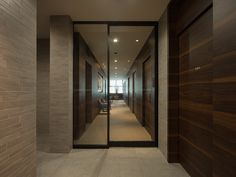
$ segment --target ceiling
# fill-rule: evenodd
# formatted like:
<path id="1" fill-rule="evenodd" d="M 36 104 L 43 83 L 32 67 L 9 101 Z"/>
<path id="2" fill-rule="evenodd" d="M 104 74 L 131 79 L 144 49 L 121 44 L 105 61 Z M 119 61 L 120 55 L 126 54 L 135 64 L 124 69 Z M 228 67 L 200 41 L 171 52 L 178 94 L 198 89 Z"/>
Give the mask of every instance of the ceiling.
<path id="1" fill-rule="evenodd" d="M 50 15 L 70 15 L 73 21 L 158 21 L 161 15 L 167 6 L 170 0 L 39 0 L 37 1 L 38 11 L 37 9 L 38 14 L 37 18 L 38 22 L 37 26 L 38 34 L 38 38 L 49 38 L 49 19 Z"/>
<path id="2" fill-rule="evenodd" d="M 124 79 L 129 70 L 146 41 L 152 31 L 154 27 L 150 26 L 114 26 L 110 28 L 109 45 L 110 53 L 110 79 Z M 107 31 L 107 25 L 75 25 L 75 31 L 80 33 L 85 40 L 91 50 L 102 67 L 103 67 L 104 71 L 107 71 L 107 38 L 108 40 Z M 116 43 L 112 42 L 115 38 L 119 41 Z"/>
<path id="3" fill-rule="evenodd" d="M 170 0 L 37 0 L 37 32 L 38 38 L 49 38 L 49 20 L 51 15 L 70 15 L 73 21 L 158 21 L 166 8 Z M 111 79 L 121 79 L 126 75 L 134 60 L 138 54 L 150 33 L 153 28 L 147 27 L 111 27 L 110 32 L 110 60 L 110 75 Z M 89 27 L 85 25 L 81 25 L 77 31 L 80 31 L 92 51 L 101 65 L 106 71 L 107 57 L 107 27 L 104 25 L 90 25 Z M 119 42 L 115 43 L 112 42 L 113 38 L 118 38 Z M 137 38 L 139 42 L 134 42 Z M 117 51 L 117 56 L 113 53 Z M 117 64 L 113 61 L 117 59 Z"/>
<path id="4" fill-rule="evenodd" d="M 129 70 L 148 38 L 154 27 L 152 26 L 148 26 L 144 27 L 136 26 L 130 27 L 125 26 L 121 27 L 111 27 L 110 30 L 110 36 L 109 40 L 110 48 L 110 78 L 113 79 L 123 79 L 127 74 Z M 118 39 L 118 42 L 116 43 L 113 42 L 114 39 Z M 138 40 L 138 42 L 135 41 Z M 117 54 L 114 53 L 117 52 Z M 114 61 L 117 60 L 117 62 Z"/>

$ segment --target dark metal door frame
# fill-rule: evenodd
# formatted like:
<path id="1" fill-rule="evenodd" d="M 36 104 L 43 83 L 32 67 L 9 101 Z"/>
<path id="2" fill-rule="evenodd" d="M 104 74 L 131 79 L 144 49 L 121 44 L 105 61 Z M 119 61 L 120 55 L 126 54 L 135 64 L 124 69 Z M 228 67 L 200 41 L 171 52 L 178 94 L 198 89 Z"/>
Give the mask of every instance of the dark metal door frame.
<path id="1" fill-rule="evenodd" d="M 90 145 L 73 145 L 74 148 L 99 148 L 120 147 L 158 147 L 158 93 L 158 87 L 157 89 L 158 83 L 158 31 L 158 22 L 156 21 L 75 21 L 74 20 L 73 25 L 84 24 L 102 24 L 107 25 L 107 37 L 108 35 L 107 42 L 107 69 L 108 73 L 107 78 L 107 104 L 108 102 L 107 108 L 108 112 L 107 121 L 107 144 L 105 145 L 100 145 L 96 144 Z M 110 108 L 109 110 L 110 104 L 110 88 L 109 90 L 110 82 L 110 47 L 109 43 L 110 35 L 110 27 L 112 26 L 153 26 L 155 31 L 155 84 L 155 106 L 154 104 L 155 112 L 155 140 L 153 141 L 110 141 Z"/>

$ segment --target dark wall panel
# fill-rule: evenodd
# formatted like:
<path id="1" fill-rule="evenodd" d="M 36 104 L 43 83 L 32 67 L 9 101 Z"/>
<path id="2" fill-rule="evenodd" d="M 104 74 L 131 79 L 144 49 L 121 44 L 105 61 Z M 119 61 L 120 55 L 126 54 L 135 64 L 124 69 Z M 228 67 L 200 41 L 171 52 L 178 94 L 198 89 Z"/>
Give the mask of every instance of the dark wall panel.
<path id="1" fill-rule="evenodd" d="M 236 15 L 235 11 L 236 7 L 236 0 L 213 0 L 214 17 L 213 24 L 214 35 L 213 46 L 214 53 L 213 54 L 213 93 L 214 97 L 213 102 L 214 109 L 213 114 L 213 132 L 214 134 L 213 139 L 214 151 L 213 157 L 214 161 L 213 166 L 213 176 L 218 177 L 232 177 L 236 176 L 236 41 Z"/>
<path id="2" fill-rule="evenodd" d="M 178 45 L 177 28 L 176 26 L 178 10 L 177 1 L 173 1 L 169 4 L 167 13 L 168 23 L 169 48 L 168 59 L 168 127 L 167 154 L 167 158 L 168 162 L 178 162 L 179 160 L 178 156 L 179 152 L 178 142 L 179 124 L 178 126 L 179 119 L 178 121 L 179 115 L 179 70 L 178 49 Z"/>
<path id="3" fill-rule="evenodd" d="M 192 23 L 179 37 L 179 67 L 180 69 L 179 76 L 179 140 L 180 145 L 179 150 L 180 150 L 179 155 L 180 161 L 192 176 L 205 176 L 210 177 L 212 172 L 212 156 L 211 152 L 212 148 L 212 109 L 213 105 L 212 100 L 212 16 L 213 18 L 212 9 L 210 9 Z M 196 114 L 201 113 L 204 119 L 193 119 L 192 115 Z M 190 167 L 184 164 L 191 164 L 195 167 L 195 171 Z M 185 146 L 189 147 L 189 151 Z M 195 153 L 198 154 L 196 157 Z M 205 158 L 198 158 L 203 157 Z"/>
<path id="4" fill-rule="evenodd" d="M 169 60 L 168 62 L 169 76 L 168 115 L 168 162 L 179 162 L 179 148 L 178 150 L 179 144 L 179 98 L 179 82 L 184 82 L 189 79 L 194 79 L 195 77 L 191 73 L 186 77 L 182 77 L 180 81 L 179 74 L 179 70 L 184 69 L 191 67 L 188 62 L 186 62 L 189 56 L 187 55 L 180 56 L 184 59 L 179 61 L 179 37 L 180 33 L 184 30 L 189 28 L 198 16 L 202 13 L 210 6 L 212 2 L 211 0 L 201 1 L 195 0 L 191 1 L 183 0 L 172 0 L 168 7 L 169 46 L 169 52 L 168 56 Z M 200 57 L 198 52 L 192 51 L 191 57 Z M 190 41 L 185 40 L 182 47 L 188 47 Z M 196 39 L 193 38 L 192 40 L 197 40 L 199 34 L 196 33 Z M 188 89 L 187 85 L 184 90 Z M 189 37 L 185 35 L 186 39 Z M 197 89 L 195 86 L 195 90 Z"/>
<path id="5" fill-rule="evenodd" d="M 142 124 L 144 123 L 143 116 L 143 66 L 144 62 L 148 59 L 150 59 L 151 65 L 151 79 L 150 77 L 151 83 L 154 79 L 155 71 L 155 30 L 153 30 L 134 62 L 127 75 L 127 81 L 126 81 L 128 84 L 128 76 L 130 79 L 130 86 L 131 84 L 130 91 L 130 101 L 129 99 L 130 104 L 129 105 L 131 110 L 133 110 L 133 106 L 132 104 L 134 98 L 134 112 L 139 122 Z M 155 87 L 156 86 L 152 85 L 151 94 L 151 102 L 153 106 L 150 109 L 152 119 L 151 121 L 152 123 L 151 128 L 152 136 L 154 139 L 155 125 L 154 114 L 155 108 L 154 110 L 155 100 L 155 90 L 154 92 Z M 133 93 L 132 83 L 133 81 L 134 71 L 135 73 L 135 95 L 134 93 L 135 98 L 132 97 Z M 125 99 L 128 95 L 124 95 Z"/>
<path id="6" fill-rule="evenodd" d="M 235 141 L 236 137 L 236 121 L 235 123 L 236 103 L 236 82 L 235 84 L 236 72 L 235 51 L 236 45 L 235 41 L 236 37 L 236 13 L 235 15 L 236 2 L 233 0 L 220 1 L 222 0 L 213 0 L 213 7 L 210 1 L 191 1 L 191 3 L 185 0 L 180 1 L 176 0 L 171 2 L 168 8 L 169 38 L 170 36 L 169 51 L 169 105 L 173 104 L 174 107 L 179 106 L 178 111 L 169 108 L 169 125 L 173 122 L 170 117 L 178 117 L 178 126 L 168 127 L 172 129 L 178 129 L 178 141 L 175 143 L 169 131 L 168 154 L 172 152 L 177 143 L 179 160 L 186 170 L 194 177 L 232 177 L 236 175 L 236 145 Z M 179 102 L 173 103 L 173 98 L 179 99 Z M 177 86 L 175 90 L 171 88 L 176 84 Z M 170 161 L 174 160 L 168 156 Z M 174 63 L 172 59 L 177 59 Z"/>
<path id="7" fill-rule="evenodd" d="M 50 128 L 49 109 L 49 75 L 50 65 L 49 67 L 50 62 L 49 39 L 37 39 L 37 91 L 37 95 L 36 118 L 37 134 L 36 132 L 37 138 L 36 136 L 37 142 L 37 150 L 42 151 L 49 152 L 50 148 L 49 139 Z"/>

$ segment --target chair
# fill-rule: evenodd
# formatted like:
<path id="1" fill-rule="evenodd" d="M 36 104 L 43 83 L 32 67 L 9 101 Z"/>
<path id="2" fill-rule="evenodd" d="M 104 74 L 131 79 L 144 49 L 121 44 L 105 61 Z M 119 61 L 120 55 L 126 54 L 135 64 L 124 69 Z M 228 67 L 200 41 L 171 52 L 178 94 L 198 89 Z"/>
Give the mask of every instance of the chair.
<path id="1" fill-rule="evenodd" d="M 103 111 L 103 112 L 107 112 L 107 101 L 103 99 L 99 99 L 98 101 L 99 105 L 99 109 Z"/>

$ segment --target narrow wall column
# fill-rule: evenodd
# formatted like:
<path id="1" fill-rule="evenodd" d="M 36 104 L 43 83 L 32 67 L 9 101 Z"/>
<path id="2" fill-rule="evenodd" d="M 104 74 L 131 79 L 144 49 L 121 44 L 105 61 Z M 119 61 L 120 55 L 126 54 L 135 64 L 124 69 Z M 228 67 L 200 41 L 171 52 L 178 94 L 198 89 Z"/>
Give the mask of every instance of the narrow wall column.
<path id="1" fill-rule="evenodd" d="M 72 76 L 73 66 L 72 64 L 73 60 L 73 25 L 70 16 L 52 16 L 50 19 L 50 144 L 51 142 L 50 149 L 51 152 L 69 152 L 72 147 L 72 126 L 73 120 L 72 115 L 73 101 L 72 97 L 73 93 L 73 74 Z"/>
<path id="2" fill-rule="evenodd" d="M 159 30 L 158 39 L 159 47 L 158 51 L 159 55 L 159 59 L 158 63 L 159 71 L 158 78 L 159 76 L 159 83 L 158 85 L 159 89 L 158 96 L 159 100 L 158 102 L 159 106 L 158 119 L 158 125 L 159 125 L 158 129 L 159 133 L 158 132 L 159 138 L 158 136 L 159 144 L 159 148 L 166 158 L 168 158 L 168 29 L 167 12 L 165 12 L 162 16 L 159 21 Z"/>

